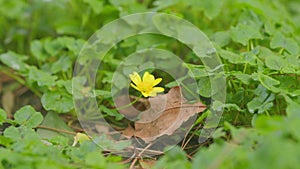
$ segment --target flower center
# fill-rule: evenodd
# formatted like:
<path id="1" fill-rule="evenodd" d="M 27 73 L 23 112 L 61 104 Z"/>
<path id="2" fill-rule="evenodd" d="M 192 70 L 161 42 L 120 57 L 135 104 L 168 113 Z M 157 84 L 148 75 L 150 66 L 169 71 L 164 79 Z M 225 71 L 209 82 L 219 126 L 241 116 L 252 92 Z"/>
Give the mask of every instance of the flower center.
<path id="1" fill-rule="evenodd" d="M 141 83 L 140 87 L 141 91 L 147 93 L 151 91 L 153 87 L 152 86 L 152 85 L 145 83 Z"/>

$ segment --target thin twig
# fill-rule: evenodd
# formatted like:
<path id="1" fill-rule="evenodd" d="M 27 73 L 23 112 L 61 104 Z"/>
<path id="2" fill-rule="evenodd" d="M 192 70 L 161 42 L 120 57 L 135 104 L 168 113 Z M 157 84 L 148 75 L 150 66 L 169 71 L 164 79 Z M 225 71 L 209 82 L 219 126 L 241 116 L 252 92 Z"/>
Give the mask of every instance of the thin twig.
<path id="1" fill-rule="evenodd" d="M 131 164 L 129 169 L 133 169 L 136 162 L 137 162 L 138 158 L 134 158 L 133 162 Z"/>
<path id="2" fill-rule="evenodd" d="M 195 134 L 195 132 L 192 133 L 192 134 L 183 146 L 182 149 L 186 149 L 185 148 Z M 198 128 L 197 126 L 196 131 L 199 130 L 202 125 L 198 125 Z"/>
<path id="3" fill-rule="evenodd" d="M 153 143 L 149 144 L 144 148 L 143 148 L 141 152 L 136 156 L 135 157 L 133 161 L 130 166 L 130 169 L 134 169 L 133 168 L 138 159 L 140 159 L 142 154 L 151 146 L 154 144 L 151 144 Z"/>
<path id="4" fill-rule="evenodd" d="M 78 134 L 75 132 L 73 132 L 65 130 L 54 128 L 46 126 L 40 125 L 36 127 L 38 128 L 45 129 L 55 131 L 64 133 L 74 135 Z"/>
<path id="5" fill-rule="evenodd" d="M 189 130 L 188 129 L 188 133 L 187 131 L 186 133 L 183 140 L 181 145 L 181 149 L 183 149 L 184 144 L 188 135 L 190 131 L 193 127 L 192 125 Z"/>
<path id="6" fill-rule="evenodd" d="M 151 146 L 154 144 L 152 143 L 150 144 L 149 144 L 138 154 L 138 158 Z"/>
<path id="7" fill-rule="evenodd" d="M 129 158 L 125 160 L 118 163 L 119 164 L 124 164 L 128 163 L 135 157 L 135 153 L 133 153 L 133 155 Z"/>

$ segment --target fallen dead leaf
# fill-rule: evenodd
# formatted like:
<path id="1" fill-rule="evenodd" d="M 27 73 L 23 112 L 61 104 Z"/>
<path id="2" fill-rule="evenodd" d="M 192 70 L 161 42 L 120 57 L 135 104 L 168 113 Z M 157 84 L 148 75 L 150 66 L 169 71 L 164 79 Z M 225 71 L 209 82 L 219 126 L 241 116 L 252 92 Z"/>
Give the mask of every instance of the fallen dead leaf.
<path id="1" fill-rule="evenodd" d="M 14 98 L 15 100 L 13 92 L 9 90 L 7 90 L 5 91 L 4 92 L 2 96 L 2 105 L 4 109 L 7 113 L 9 117 L 10 119 L 12 115 L 11 114 L 13 110 L 14 104 Z"/>
<path id="2" fill-rule="evenodd" d="M 198 102 L 191 104 L 187 103 L 187 101 L 182 95 L 180 87 L 173 87 L 167 94 L 163 95 L 158 95 L 157 97 L 151 98 L 149 100 L 151 107 L 140 115 L 140 119 L 134 123 L 134 129 L 130 126 L 124 130 L 123 134 L 129 137 L 133 136 L 138 137 L 145 141 L 145 142 L 149 142 L 153 141 L 161 136 L 166 135 L 171 135 L 185 122 L 190 118 L 200 112 L 203 112 L 207 107 L 200 102 Z"/>
<path id="3" fill-rule="evenodd" d="M 2 93 L 3 87 L 1 80 L 0 83 L 0 95 Z"/>
<path id="4" fill-rule="evenodd" d="M 127 125 L 129 126 L 125 129 L 121 131 L 123 135 L 127 137 L 128 138 L 132 137 L 133 136 L 135 132 L 134 127 L 133 129 L 131 125 Z"/>
<path id="5" fill-rule="evenodd" d="M 141 165 L 142 169 L 147 169 L 151 168 L 155 165 L 157 161 L 155 160 L 148 159 L 150 160 L 146 159 L 148 160 L 139 160 L 139 164 Z"/>

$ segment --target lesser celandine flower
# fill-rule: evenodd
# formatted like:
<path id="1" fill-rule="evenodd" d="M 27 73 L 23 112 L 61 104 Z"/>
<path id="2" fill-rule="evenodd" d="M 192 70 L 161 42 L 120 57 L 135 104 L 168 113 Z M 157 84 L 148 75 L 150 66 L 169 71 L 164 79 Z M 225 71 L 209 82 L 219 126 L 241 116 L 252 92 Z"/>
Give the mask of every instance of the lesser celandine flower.
<path id="1" fill-rule="evenodd" d="M 145 72 L 142 79 L 141 78 L 137 72 L 133 72 L 133 73 L 129 75 L 131 80 L 133 83 L 130 84 L 133 88 L 141 92 L 144 97 L 150 97 L 148 96 L 154 97 L 158 94 L 156 93 L 163 92 L 164 90 L 164 88 L 160 87 L 154 87 L 162 81 L 162 78 L 159 78 L 155 79 L 155 77 L 149 73 L 147 72 Z"/>

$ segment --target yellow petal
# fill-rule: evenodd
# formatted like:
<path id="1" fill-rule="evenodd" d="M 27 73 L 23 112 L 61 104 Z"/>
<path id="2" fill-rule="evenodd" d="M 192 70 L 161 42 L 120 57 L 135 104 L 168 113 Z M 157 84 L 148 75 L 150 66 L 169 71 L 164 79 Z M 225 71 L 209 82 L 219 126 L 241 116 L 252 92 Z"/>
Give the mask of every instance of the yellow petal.
<path id="1" fill-rule="evenodd" d="M 151 84 L 155 81 L 155 77 L 154 76 L 147 72 L 145 72 L 143 76 L 143 82 L 145 83 L 150 84 L 153 85 Z"/>
<path id="2" fill-rule="evenodd" d="M 154 97 L 158 94 L 156 92 L 152 90 L 149 94 L 149 96 Z"/>
<path id="3" fill-rule="evenodd" d="M 139 88 L 132 83 L 130 84 L 131 86 L 132 87 L 137 90 L 140 91 L 141 91 Z"/>
<path id="4" fill-rule="evenodd" d="M 132 72 L 134 73 L 129 75 L 129 76 L 132 82 L 136 84 L 137 86 L 142 82 L 141 79 L 141 78 L 137 72 Z"/>
<path id="5" fill-rule="evenodd" d="M 158 84 L 162 81 L 162 78 L 158 78 L 154 80 L 156 81 L 153 82 L 153 86 L 157 85 Z"/>
<path id="6" fill-rule="evenodd" d="M 164 90 L 164 88 L 162 87 L 155 87 L 154 86 L 153 91 L 157 92 L 157 93 L 165 91 Z"/>
<path id="7" fill-rule="evenodd" d="M 149 96 L 154 97 L 158 94 L 157 93 L 165 91 L 164 90 L 164 88 L 160 87 L 154 87 L 149 94 Z"/>

